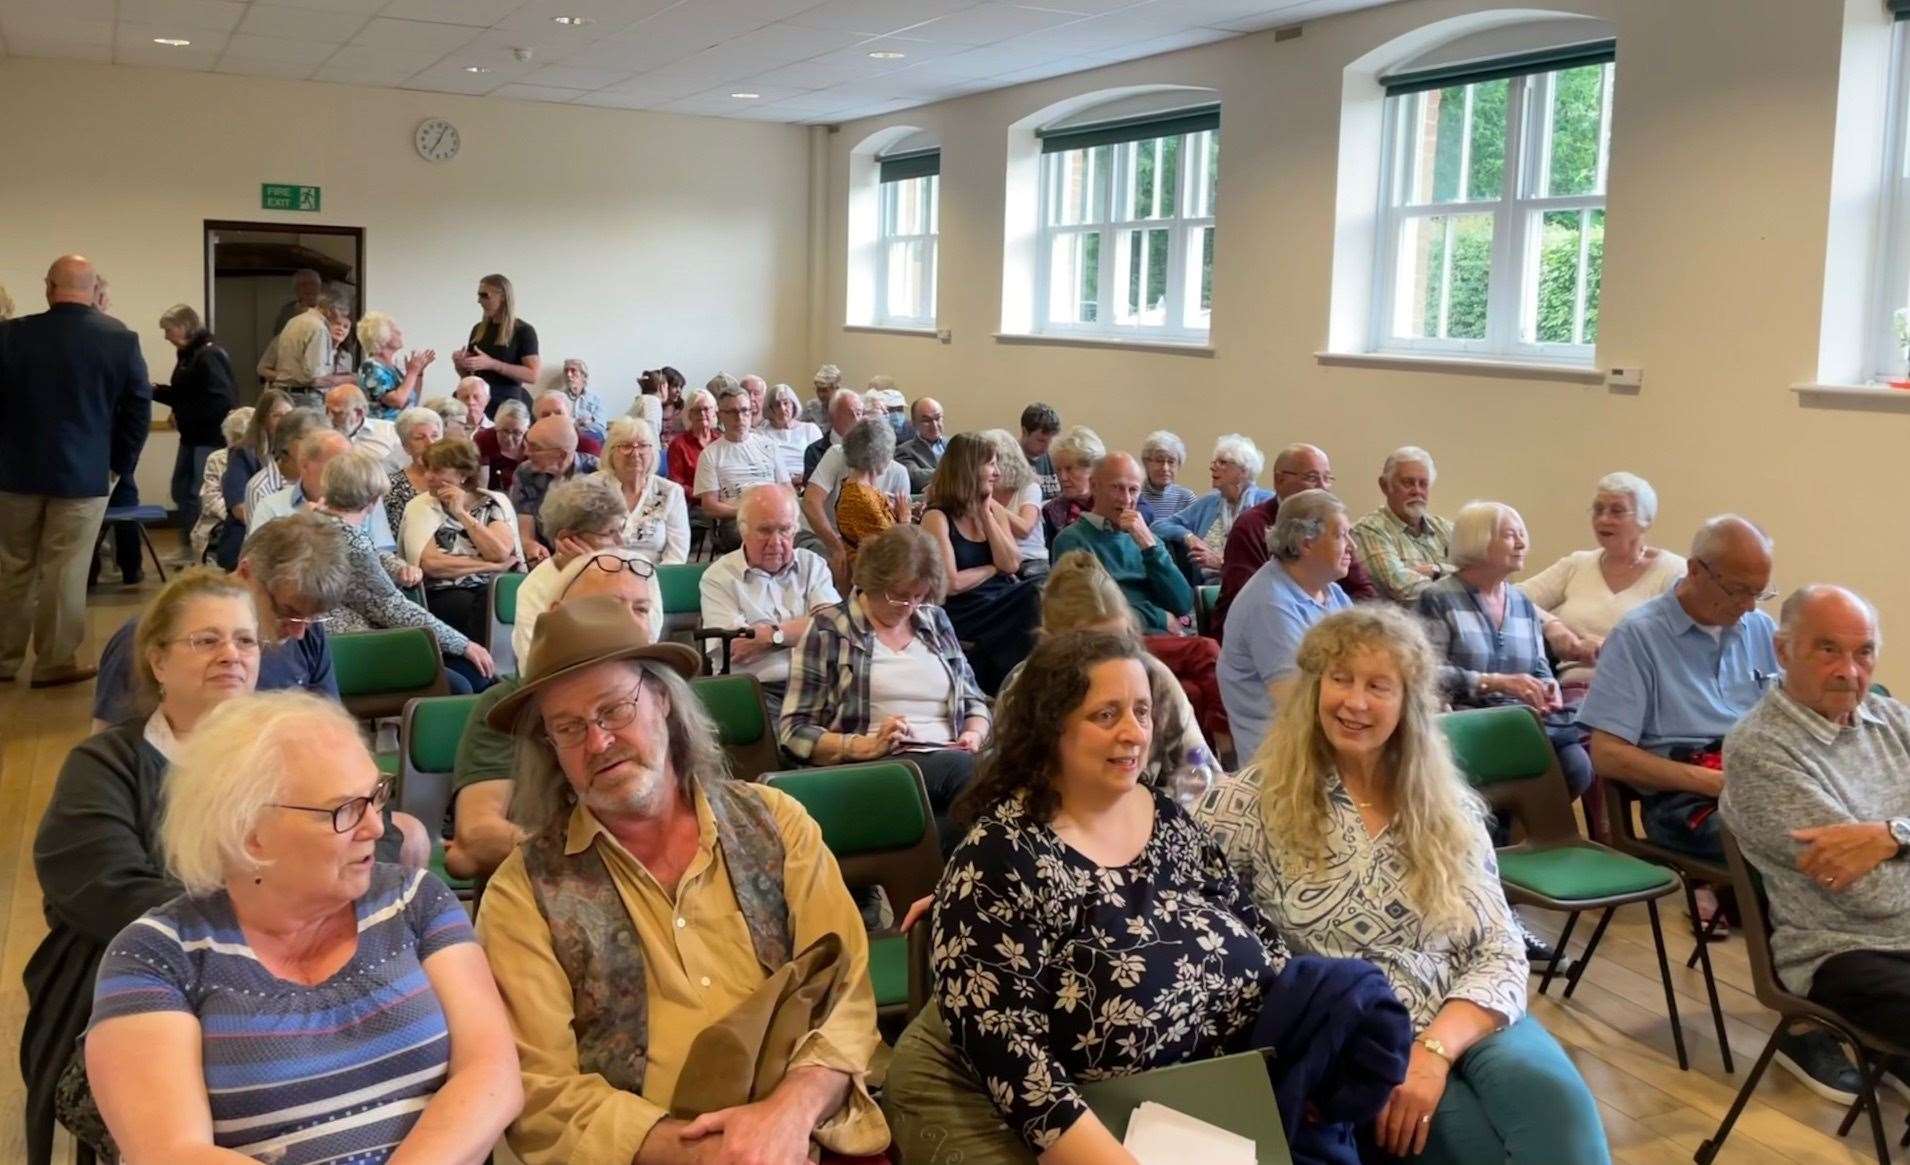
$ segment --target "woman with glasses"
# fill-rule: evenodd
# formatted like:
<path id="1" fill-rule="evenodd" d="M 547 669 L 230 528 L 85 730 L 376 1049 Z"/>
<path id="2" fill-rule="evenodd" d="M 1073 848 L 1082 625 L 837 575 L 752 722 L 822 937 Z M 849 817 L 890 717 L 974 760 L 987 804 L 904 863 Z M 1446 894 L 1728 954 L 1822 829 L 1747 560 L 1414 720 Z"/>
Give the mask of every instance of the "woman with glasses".
<path id="1" fill-rule="evenodd" d="M 1141 497 L 1149 503 L 1159 521 L 1169 520 L 1197 500 L 1193 491 L 1177 482 L 1177 475 L 1185 461 L 1187 446 L 1177 434 L 1166 430 L 1157 430 L 1147 435 L 1143 442 L 1141 458 L 1145 473 Z"/>
<path id="2" fill-rule="evenodd" d="M 974 775 L 974 757 L 989 729 L 989 711 L 949 619 L 938 605 L 948 586 L 942 551 L 934 538 L 915 526 L 894 526 L 865 543 L 855 561 L 853 589 L 845 603 L 819 608 L 794 652 L 779 727 L 780 742 L 794 756 L 810 764 L 831 765 L 904 754 L 919 767 L 926 781 L 944 854 L 960 840 L 948 817 L 952 804 Z"/>
<path id="3" fill-rule="evenodd" d="M 168 764 L 182 743 L 193 736 L 203 719 L 223 703 L 253 691 L 258 677 L 262 633 L 252 591 L 245 579 L 210 568 L 192 568 L 174 575 L 139 618 L 132 656 L 139 696 L 136 715 L 77 744 L 68 756 L 36 836 L 33 857 L 50 930 L 25 969 L 29 1007 L 22 1050 L 28 1089 L 29 1161 L 49 1161 L 54 1087 L 90 1014 L 94 976 L 107 942 L 140 914 L 175 897 L 182 889 L 161 862 L 158 832 Z M 400 829 L 380 838 L 381 860 L 394 861 L 402 855 Z M 413 855 L 421 866 L 430 851 L 423 829 L 417 826 Z"/>
<path id="4" fill-rule="evenodd" d="M 488 632 L 485 599 L 489 582 L 498 573 L 520 568 L 525 558 L 514 507 L 504 493 L 479 487 L 481 469 L 478 450 L 471 441 L 448 437 L 429 446 L 423 455 L 429 492 L 416 495 L 406 507 L 401 525 L 403 558 L 424 573 L 426 604 L 431 612 L 469 638 L 482 638 Z"/>
<path id="5" fill-rule="evenodd" d="M 1271 491 L 1253 484 L 1266 463 L 1264 456 L 1254 442 L 1240 434 L 1228 434 L 1218 439 L 1208 468 L 1213 487 L 1170 519 L 1160 520 L 1154 527 L 1157 537 L 1169 545 L 1182 547 L 1187 561 L 1200 572 L 1205 582 L 1217 582 L 1223 562 L 1227 537 L 1236 519 L 1249 507 L 1263 503 L 1273 496 Z"/>
<path id="6" fill-rule="evenodd" d="M 808 447 L 822 437 L 821 429 L 814 423 L 801 419 L 802 407 L 790 385 L 778 383 L 768 392 L 764 424 L 757 432 L 776 447 L 784 476 L 799 490 L 803 482 L 803 456 Z"/>
<path id="7" fill-rule="evenodd" d="M 392 794 L 353 721 L 336 703 L 302 694 L 279 693 L 241 698 L 211 713 L 175 754 L 158 848 L 183 894 L 152 908 L 113 938 L 101 966 L 84 1057 L 93 1097 L 116 1146 L 128 1161 L 271 1160 L 286 1165 L 346 1160 L 481 1161 L 522 1105 L 522 1085 L 507 1017 L 463 908 L 434 875 L 378 862 L 382 807 Z"/>
<path id="8" fill-rule="evenodd" d="M 631 415 L 612 419 L 608 429 L 605 457 L 600 470 L 620 491 L 628 512 L 623 529 L 623 545 L 657 564 L 680 564 L 687 561 L 690 535 L 686 495 L 678 484 L 657 472 L 659 443 L 651 422 Z"/>

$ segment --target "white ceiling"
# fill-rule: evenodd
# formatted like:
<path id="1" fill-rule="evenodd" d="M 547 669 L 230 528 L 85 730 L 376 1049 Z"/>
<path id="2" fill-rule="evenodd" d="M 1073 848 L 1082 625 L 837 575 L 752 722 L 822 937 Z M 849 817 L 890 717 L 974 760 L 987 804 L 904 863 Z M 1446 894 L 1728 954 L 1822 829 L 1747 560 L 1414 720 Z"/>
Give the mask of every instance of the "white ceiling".
<path id="1" fill-rule="evenodd" d="M 786 122 L 837 122 L 1137 58 L 1384 3 L 1391 0 L 364 0 L 0 0 L 0 56 L 61 58 L 587 105 Z M 589 22 L 567 28 L 556 16 L 582 16 Z M 154 38 L 189 39 L 189 46 L 162 46 Z"/>

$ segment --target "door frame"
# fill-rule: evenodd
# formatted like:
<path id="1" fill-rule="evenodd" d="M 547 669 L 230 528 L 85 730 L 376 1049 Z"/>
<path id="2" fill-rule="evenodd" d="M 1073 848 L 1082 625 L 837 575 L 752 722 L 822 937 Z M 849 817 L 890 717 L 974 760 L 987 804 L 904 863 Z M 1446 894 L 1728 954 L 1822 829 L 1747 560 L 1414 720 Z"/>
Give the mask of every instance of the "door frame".
<path id="1" fill-rule="evenodd" d="M 202 239 L 204 255 L 203 300 L 205 307 L 205 321 L 208 329 L 216 331 L 214 324 L 215 303 L 214 296 L 215 264 L 214 235 L 221 231 L 258 231 L 280 234 L 305 234 L 347 236 L 354 238 L 357 260 L 355 271 L 357 278 L 354 319 L 363 314 L 366 302 L 366 231 L 363 227 L 271 221 L 219 220 L 203 220 Z"/>

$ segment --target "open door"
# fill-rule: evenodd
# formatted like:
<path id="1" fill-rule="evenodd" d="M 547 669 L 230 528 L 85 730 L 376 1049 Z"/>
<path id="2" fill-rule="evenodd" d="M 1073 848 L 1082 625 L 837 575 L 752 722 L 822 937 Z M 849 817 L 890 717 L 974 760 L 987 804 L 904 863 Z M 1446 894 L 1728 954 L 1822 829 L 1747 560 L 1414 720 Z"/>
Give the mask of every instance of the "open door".
<path id="1" fill-rule="evenodd" d="M 316 271 L 324 283 L 339 285 L 350 290 L 354 320 L 362 313 L 364 301 L 364 235 L 363 228 L 208 220 L 205 224 L 205 297 L 207 326 L 230 352 L 241 405 L 255 401 L 260 385 L 252 372 L 274 338 L 288 307 L 296 302 L 295 277 L 302 270 Z M 354 333 L 347 342 L 355 354 L 358 345 Z"/>

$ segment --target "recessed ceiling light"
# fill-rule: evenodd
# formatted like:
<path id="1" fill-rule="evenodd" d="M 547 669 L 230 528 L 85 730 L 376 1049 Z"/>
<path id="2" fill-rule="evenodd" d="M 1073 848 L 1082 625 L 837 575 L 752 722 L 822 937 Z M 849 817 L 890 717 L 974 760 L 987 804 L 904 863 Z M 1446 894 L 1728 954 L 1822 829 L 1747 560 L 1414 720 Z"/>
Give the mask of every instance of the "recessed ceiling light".
<path id="1" fill-rule="evenodd" d="M 476 65 L 464 66 L 463 71 L 474 74 L 481 74 L 490 72 L 490 68 Z"/>
<path id="2" fill-rule="evenodd" d="M 566 15 L 559 15 L 552 17 L 553 22 L 569 27 L 576 27 L 586 25 L 594 22 L 594 18 L 584 16 Z"/>
<path id="3" fill-rule="evenodd" d="M 189 39 L 159 37 L 161 38 L 154 38 L 153 43 L 170 47 L 183 47 L 188 46 L 192 43 Z"/>
<path id="4" fill-rule="evenodd" d="M 734 92 L 729 95 L 735 99 L 752 100 L 760 98 L 760 94 L 753 92 Z"/>
<path id="5" fill-rule="evenodd" d="M 866 54 L 870 59 L 883 60 L 889 60 L 904 59 L 907 54 L 903 52 L 895 51 L 872 51 Z"/>

